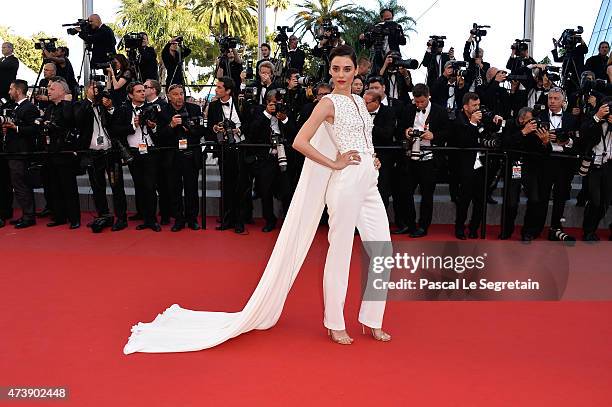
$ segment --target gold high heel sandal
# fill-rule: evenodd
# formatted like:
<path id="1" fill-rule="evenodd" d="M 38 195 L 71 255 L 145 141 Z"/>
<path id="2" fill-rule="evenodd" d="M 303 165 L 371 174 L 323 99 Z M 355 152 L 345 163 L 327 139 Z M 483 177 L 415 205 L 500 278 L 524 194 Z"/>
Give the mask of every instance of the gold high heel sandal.
<path id="1" fill-rule="evenodd" d="M 352 339 L 348 335 L 348 333 L 346 337 L 339 338 L 335 338 L 332 333 L 331 330 L 332 329 L 327 329 L 328 333 L 328 335 L 333 342 L 338 343 L 344 345 L 348 345 L 352 344 Z"/>
<path id="2" fill-rule="evenodd" d="M 370 330 L 371 334 L 374 339 L 379 341 L 386 342 L 391 340 L 391 335 L 381 330 L 379 335 L 377 335 L 375 329 L 370 327 L 367 328 Z M 366 326 L 362 324 L 362 334 L 366 335 L 365 328 Z"/>

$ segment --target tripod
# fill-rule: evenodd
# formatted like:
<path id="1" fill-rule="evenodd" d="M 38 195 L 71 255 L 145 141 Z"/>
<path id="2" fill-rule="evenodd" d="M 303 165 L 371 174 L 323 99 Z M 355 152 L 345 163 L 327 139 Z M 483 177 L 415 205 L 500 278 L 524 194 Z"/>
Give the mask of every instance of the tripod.
<path id="1" fill-rule="evenodd" d="M 95 69 L 92 66 L 91 61 L 91 57 L 92 47 L 91 43 L 86 42 L 85 53 L 84 51 L 83 56 L 79 70 L 79 73 L 77 79 L 77 87 L 79 83 L 80 83 L 84 68 L 85 62 L 87 59 L 88 63 L 89 73 L 88 77 L 90 82 L 95 73 Z M 82 89 L 87 87 L 88 84 L 83 83 L 83 85 L 80 92 L 78 92 L 78 96 L 82 94 Z"/>

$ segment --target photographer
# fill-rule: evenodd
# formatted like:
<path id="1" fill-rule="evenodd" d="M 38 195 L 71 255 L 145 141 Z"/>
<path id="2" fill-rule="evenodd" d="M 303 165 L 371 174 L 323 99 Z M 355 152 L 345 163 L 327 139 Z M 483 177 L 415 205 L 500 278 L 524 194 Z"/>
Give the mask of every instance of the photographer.
<path id="1" fill-rule="evenodd" d="M 68 58 L 69 50 L 67 47 L 57 47 L 55 51 L 51 52 L 43 48 L 43 58 L 45 61 L 49 61 L 55 64 L 56 68 L 56 72 L 55 76 L 58 76 L 64 78 L 70 87 L 73 98 L 76 97 L 77 91 L 76 87 L 78 86 L 73 68 Z"/>
<path id="2" fill-rule="evenodd" d="M 576 239 L 563 232 L 561 222 L 566 202 L 570 196 L 571 184 L 576 168 L 576 160 L 555 156 L 550 156 L 549 153 L 572 153 L 574 141 L 571 132 L 577 130 L 577 121 L 571 113 L 562 110 L 565 97 L 564 91 L 560 88 L 552 88 L 548 94 L 548 110 L 541 112 L 537 118 L 544 123 L 545 132 L 529 139 L 528 151 L 543 152 L 546 156 L 529 155 L 526 161 L 527 185 L 528 199 L 522 235 L 523 241 L 529 241 L 537 238 L 543 230 L 546 221 L 551 191 L 553 195 L 553 204 L 548 239 L 555 241 L 561 240 L 570 241 Z"/>
<path id="3" fill-rule="evenodd" d="M 127 88 L 130 82 L 136 79 L 135 78 L 133 67 L 131 67 L 127 58 L 122 54 L 117 54 L 112 60 L 110 66 L 106 69 L 107 77 L 107 87 L 110 91 L 110 95 L 114 105 L 119 106 L 127 102 Z"/>
<path id="4" fill-rule="evenodd" d="M 47 88 L 49 81 L 49 79 L 56 76 L 57 69 L 55 63 L 50 62 L 43 65 L 43 79 L 40 80 L 34 94 L 34 98 L 39 109 L 44 110 L 51 104 L 47 92 Z"/>
<path id="5" fill-rule="evenodd" d="M 583 223 L 584 241 L 598 241 L 599 238 L 596 233 L 600 221 L 604 218 L 612 197 L 612 161 L 609 157 L 612 153 L 612 117 L 610 113 L 610 106 L 612 102 L 612 98 L 606 97 L 602 101 L 594 115 L 584 123 L 581 129 L 584 145 L 585 157 L 590 163 L 587 177 L 589 196 L 585 209 Z"/>
<path id="6" fill-rule="evenodd" d="M 241 130 L 243 120 L 238 110 L 237 101 L 233 93 L 237 91 L 235 82 L 229 77 L 223 77 L 218 79 L 215 91 L 217 99 L 211 102 L 208 109 L 207 124 L 210 139 L 219 143 L 222 150 L 218 155 L 219 159 L 219 167 L 222 180 L 221 187 L 222 206 L 220 211 L 221 223 L 215 230 L 226 230 L 233 227 L 236 233 L 244 233 L 244 221 L 242 217 L 239 190 L 242 172 L 239 148 L 235 145 L 245 140 Z"/>
<path id="7" fill-rule="evenodd" d="M 392 10 L 387 8 L 380 11 L 380 22 L 369 29 L 366 33 L 360 34 L 359 41 L 367 48 L 375 47 L 372 53 L 372 71 L 376 74 L 385 75 L 380 70 L 390 52 L 393 51 L 399 55 L 399 59 L 401 59 L 400 45 L 406 45 L 406 39 L 401 25 L 393 21 L 394 16 Z"/>
<path id="8" fill-rule="evenodd" d="M 33 151 L 35 140 L 38 134 L 38 129 L 35 122 L 39 115 L 39 111 L 27 98 L 28 85 L 26 81 L 20 80 L 14 80 L 9 87 L 9 95 L 15 105 L 10 120 L 5 120 L 2 126 L 2 130 L 5 146 L 4 153 L 28 153 Z M 9 189 L 12 184 L 15 198 L 22 211 L 22 216 L 15 223 L 15 229 L 25 228 L 35 225 L 35 205 L 33 189 L 26 181 L 26 174 L 29 161 L 25 158 L 12 158 L 8 160 L 8 166 L 10 173 L 10 180 Z"/>
<path id="9" fill-rule="evenodd" d="M 298 82 L 299 73 L 297 69 L 291 68 L 287 72 L 286 87 L 284 88 L 283 101 L 287 107 L 288 111 L 287 113 L 293 121 L 297 121 L 297 116 L 304 106 L 306 102 L 306 93 L 303 87 Z"/>
<path id="10" fill-rule="evenodd" d="M 161 231 L 161 226 L 157 223 L 156 210 L 157 199 L 155 190 L 157 178 L 158 164 L 158 156 L 157 151 L 150 151 L 150 147 L 155 146 L 153 137 L 156 137 L 157 125 L 152 114 L 155 110 L 145 104 L 145 88 L 140 82 L 131 82 L 127 87 L 129 102 L 117 107 L 113 114 L 111 134 L 119 139 L 124 146 L 128 147 L 133 159 L 128 165 L 134 182 L 135 195 L 139 197 L 137 206 L 142 215 L 144 222 L 136 227 L 137 230 L 150 229 L 156 232 Z"/>
<path id="11" fill-rule="evenodd" d="M 197 218 L 199 210 L 198 201 L 198 180 L 199 172 L 202 167 L 202 151 L 200 145 L 201 139 L 205 134 L 204 122 L 201 109 L 198 105 L 185 102 L 185 94 L 182 86 L 176 84 L 169 87 L 167 94 L 169 102 L 162 112 L 159 135 L 161 146 L 174 147 L 172 164 L 173 184 L 172 198 L 175 223 L 170 230 L 177 232 L 185 228 L 185 223 L 192 230 L 200 230 Z"/>
<path id="12" fill-rule="evenodd" d="M 2 58 L 0 58 L 0 98 L 10 98 L 8 93 L 10 85 L 16 78 L 19 66 L 19 60 L 13 55 L 13 44 L 9 42 L 4 42 L 2 45 Z"/>
<path id="13" fill-rule="evenodd" d="M 580 34 L 583 32 L 582 27 L 578 27 L 578 30 L 565 29 L 559 41 L 553 38 L 554 49 L 551 51 L 554 61 L 558 63 L 562 63 L 562 68 L 563 88 L 568 94 L 576 91 L 579 87 L 579 80 L 581 75 L 584 70 L 584 62 L 585 56 L 588 52 L 588 47 Z"/>
<path id="14" fill-rule="evenodd" d="M 276 81 L 274 74 L 274 67 L 271 62 L 265 61 L 260 64 L 258 71 L 259 76 L 260 80 L 256 83 L 257 93 L 256 100 L 258 105 L 265 105 L 266 97 L 267 92 L 268 92 L 279 87 L 279 85 Z"/>
<path id="15" fill-rule="evenodd" d="M 60 77 L 54 77 L 49 80 L 48 93 L 49 98 L 52 103 L 45 111 L 42 121 L 42 136 L 45 149 L 49 153 L 47 169 L 49 180 L 49 195 L 52 201 L 53 221 L 47 224 L 48 228 L 66 224 L 67 219 L 70 223 L 70 229 L 80 228 L 80 206 L 76 175 L 77 162 L 75 155 L 67 152 L 78 148 L 72 130 L 75 126 L 73 107 L 71 100 L 70 90 L 65 80 Z"/>
<path id="16" fill-rule="evenodd" d="M 418 66 L 418 62 L 414 60 L 402 61 L 399 52 L 393 51 L 389 51 L 385 58 L 384 63 L 379 72 L 380 76 L 385 77 L 385 87 L 389 96 L 393 98 L 398 99 L 407 104 L 411 104 L 411 99 L 409 94 L 412 90 L 413 86 L 411 74 L 405 65 L 396 65 L 405 62 L 410 62 L 414 61 L 410 69 L 416 69 Z"/>
<path id="17" fill-rule="evenodd" d="M 533 69 L 538 67 L 538 65 L 534 59 L 529 55 L 529 44 L 530 40 L 526 39 L 516 39 L 514 43 L 511 46 L 511 54 L 507 62 L 506 67 L 512 75 L 522 79 L 518 81 L 518 86 L 513 81 L 515 99 L 517 108 L 527 106 L 529 90 L 535 86 L 534 76 L 532 70 Z"/>
<path id="18" fill-rule="evenodd" d="M 599 43 L 598 50 L 598 54 L 590 57 L 586 60 L 585 65 L 586 70 L 594 72 L 596 79 L 608 80 L 606 72 L 607 67 L 608 63 L 608 54 L 610 50 L 610 46 L 607 41 L 603 41 Z"/>
<path id="19" fill-rule="evenodd" d="M 445 36 L 431 36 L 427 43 L 427 49 L 425 53 L 421 64 L 427 68 L 427 79 L 426 84 L 431 89 L 433 95 L 433 85 L 438 78 L 443 75 L 447 62 L 454 60 L 454 49 L 452 46 L 447 53 L 443 52 L 444 42 Z"/>
<path id="20" fill-rule="evenodd" d="M 490 67 L 489 63 L 483 61 L 484 51 L 482 48 L 474 48 L 473 53 L 472 53 L 471 49 L 476 43 L 474 34 L 474 30 L 471 30 L 470 35 L 467 40 L 464 47 L 463 56 L 464 61 L 468 62 L 468 72 L 466 76 L 467 91 L 479 93 L 478 92 L 481 86 L 485 85 L 486 76 L 487 72 Z"/>
<path id="21" fill-rule="evenodd" d="M 94 198 L 94 202 L 98 217 L 89 225 L 95 233 L 100 232 L 106 227 L 112 227 L 111 231 L 119 231 L 127 227 L 127 201 L 125 193 L 121 159 L 118 149 L 112 149 L 115 142 L 111 139 L 110 130 L 112 115 L 114 108 L 109 93 L 101 86 L 91 81 L 86 90 L 86 99 L 80 102 L 75 108 L 75 117 L 76 125 L 79 130 L 78 146 L 79 150 L 90 150 L 90 155 L 85 157 L 89 159 L 87 170 Z M 105 177 L 107 177 L 112 193 L 115 222 L 110 212 L 107 199 Z"/>
<path id="22" fill-rule="evenodd" d="M 426 236 L 432 221 L 433 207 L 433 197 L 436 185 L 436 162 L 433 151 L 424 151 L 421 147 L 440 146 L 445 145 L 450 124 L 448 120 L 446 112 L 441 106 L 431 103 L 428 86 L 422 84 L 416 84 L 413 91 L 414 103 L 408 106 L 408 120 L 409 126 L 406 130 L 404 136 L 407 142 L 401 158 L 398 164 L 400 177 L 399 184 L 402 185 L 400 193 L 405 197 L 401 200 L 406 204 L 407 211 L 404 223 L 407 227 L 394 231 L 395 234 L 408 233 L 415 238 Z M 416 222 L 416 211 L 414 197 L 418 185 L 421 194 L 420 217 L 417 229 Z"/>
<path id="23" fill-rule="evenodd" d="M 287 66 L 290 68 L 296 69 L 300 75 L 302 75 L 306 56 L 304 51 L 298 48 L 298 38 L 294 35 L 289 36 L 288 51 L 288 59 Z"/>
<path id="24" fill-rule="evenodd" d="M 288 165 L 285 144 L 290 145 L 296 133 L 295 122 L 288 117 L 285 106 L 277 90 L 270 90 L 266 96 L 266 104 L 264 109 L 257 112 L 251 120 L 246 142 L 254 144 L 276 144 L 273 148 L 265 147 L 257 147 L 249 148 L 245 153 L 246 170 L 249 175 L 249 179 L 254 179 L 257 194 L 262 200 L 262 211 L 266 223 L 262 230 L 264 232 L 271 232 L 276 226 L 277 219 L 274 213 L 274 192 L 276 191 L 282 202 L 285 210 L 289 207 L 289 188 L 287 170 Z M 242 202 L 246 204 L 249 195 L 245 194 Z M 251 188 L 245 188 L 249 193 Z"/>
<path id="25" fill-rule="evenodd" d="M 87 20 L 87 24 L 81 25 L 75 29 L 78 33 L 79 37 L 83 39 L 87 44 L 91 44 L 92 49 L 91 64 L 92 66 L 99 63 L 109 62 L 109 55 L 115 55 L 116 51 L 115 47 L 116 41 L 114 34 L 111 28 L 102 23 L 100 16 L 96 14 L 92 14 Z"/>
<path id="26" fill-rule="evenodd" d="M 173 212 L 173 205 L 172 201 L 173 193 L 173 169 L 174 151 L 170 150 L 159 150 L 158 153 L 159 166 L 158 170 L 157 189 L 159 200 L 160 225 L 168 225 L 170 222 L 170 218 Z M 156 80 L 149 79 L 144 82 L 145 94 L 145 98 L 147 105 L 159 105 L 159 112 L 166 110 L 168 103 L 164 97 L 160 96 L 161 92 L 161 84 Z M 138 195 L 136 197 L 136 207 L 140 208 Z"/>
<path id="27" fill-rule="evenodd" d="M 485 163 L 483 154 L 476 151 L 461 151 L 456 153 L 455 167 L 450 170 L 458 172 L 459 190 L 456 206 L 455 235 L 457 239 L 466 240 L 465 223 L 470 203 L 473 204 L 468 237 L 474 239 L 478 237 L 478 230 L 482 221 L 483 205 L 483 189 L 485 178 L 484 167 Z M 491 118 L 491 123 L 483 122 L 483 113 L 480 106 L 480 100 L 477 94 L 469 92 L 462 97 L 462 108 L 452 125 L 449 137 L 449 146 L 464 148 L 477 148 L 482 147 L 483 141 L 496 127 L 500 125 L 503 119 L 496 115 Z"/>
<path id="28" fill-rule="evenodd" d="M 271 53 L 271 49 L 270 45 L 266 43 L 262 43 L 261 47 L 260 47 L 262 54 L 262 59 L 258 60 L 256 64 L 255 73 L 255 81 L 258 82 L 260 81 L 259 74 L 259 68 L 262 62 L 268 61 L 272 63 L 274 65 L 276 62 L 276 60 L 270 57 Z"/>
<path id="29" fill-rule="evenodd" d="M 191 49 L 183 45 L 183 36 L 178 36 L 173 38 L 166 44 L 162 50 L 162 59 L 166 72 L 166 91 L 170 86 L 172 84 L 185 84 L 183 69 L 184 60 L 191 54 Z"/>
<path id="30" fill-rule="evenodd" d="M 243 62 L 235 48 L 229 48 L 226 50 L 222 47 L 222 53 L 218 60 L 216 71 L 217 79 L 224 77 L 231 77 L 235 83 L 237 91 L 239 90 L 242 82 L 241 74 L 243 70 Z M 236 45 L 232 43 L 228 44 L 224 43 L 224 46 Z M 272 64 L 271 73 L 272 75 L 274 68 Z M 259 73 L 258 69 L 257 73 Z"/>
<path id="31" fill-rule="evenodd" d="M 332 25 L 331 21 L 325 20 L 318 29 L 319 34 L 315 37 L 319 41 L 316 46 L 312 50 L 312 56 L 321 59 L 317 76 L 318 81 L 329 82 L 331 75 L 329 72 L 330 68 L 329 54 L 331 50 L 339 45 L 343 44 L 337 26 Z"/>
<path id="32" fill-rule="evenodd" d="M 142 36 L 142 44 L 139 50 L 140 56 L 137 67 L 140 74 L 140 78 L 143 83 L 148 80 L 159 80 L 158 67 L 157 55 L 154 47 L 149 45 L 149 36 L 145 33 L 140 33 Z"/>
<path id="33" fill-rule="evenodd" d="M 446 108 L 448 117 L 451 121 L 455 119 L 459 105 L 467 91 L 465 84 L 465 80 L 463 76 L 459 75 L 459 67 L 455 61 L 447 61 L 444 66 L 443 75 L 436 79 L 431 87 L 431 98 L 432 102 Z"/>
<path id="34" fill-rule="evenodd" d="M 568 97 L 568 104 L 567 109 L 571 114 L 575 116 L 579 123 L 582 124 L 583 120 L 589 120 L 596 112 L 596 107 L 605 96 L 596 89 L 597 85 L 595 75 L 592 71 L 583 71 L 580 80 L 580 89 L 572 93 Z"/>

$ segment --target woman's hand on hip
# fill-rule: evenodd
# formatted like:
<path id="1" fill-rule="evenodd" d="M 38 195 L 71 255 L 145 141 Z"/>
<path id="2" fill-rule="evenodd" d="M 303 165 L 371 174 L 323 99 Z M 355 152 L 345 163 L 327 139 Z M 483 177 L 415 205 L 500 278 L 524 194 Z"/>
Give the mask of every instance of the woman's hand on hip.
<path id="1" fill-rule="evenodd" d="M 335 161 L 335 168 L 333 169 L 339 170 L 343 169 L 349 165 L 359 165 L 361 160 L 359 153 L 355 150 L 351 150 L 342 154 L 338 153 L 337 157 Z"/>

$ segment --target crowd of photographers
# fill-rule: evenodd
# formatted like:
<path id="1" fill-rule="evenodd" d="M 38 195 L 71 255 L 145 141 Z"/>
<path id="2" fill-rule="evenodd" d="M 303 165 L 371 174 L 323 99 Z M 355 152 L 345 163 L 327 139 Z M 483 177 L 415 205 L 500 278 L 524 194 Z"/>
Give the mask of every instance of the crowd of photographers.
<path id="1" fill-rule="evenodd" d="M 143 221 L 136 229 L 162 230 L 160 225 L 173 223 L 171 230 L 198 229 L 198 178 L 202 165 L 202 141 L 212 142 L 221 174 L 220 230 L 232 229 L 241 234 L 252 220 L 253 197 L 261 198 L 265 233 L 277 228 L 276 198 L 286 211 L 300 174 L 303 157 L 290 148 L 293 139 L 320 99 L 333 90 L 329 80 L 329 51 L 342 42 L 340 31 L 328 21 L 321 24 L 311 54 L 321 62 L 315 79 L 303 75 L 306 53 L 288 27 L 278 27 L 276 55 L 269 44 L 261 44 L 262 59 L 256 62 L 254 71 L 237 52 L 238 39 L 226 36 L 219 41 L 221 52 L 215 71 L 215 98 L 203 106 L 189 102 L 185 97 L 183 62 L 190 52 L 179 37 L 171 38 L 160 55 L 166 71 L 165 88 L 159 83 L 156 54 L 144 33 L 129 33 L 122 40 L 127 56 L 115 53 L 115 36 L 96 14 L 71 26 L 69 33 L 83 37 L 91 54 L 91 68 L 104 70 L 103 76 L 94 74 L 80 99 L 67 50 L 42 39 L 39 47 L 44 55 L 43 78 L 29 98 L 27 85 L 7 69 L 13 46 L 4 43 L 0 77 L 0 97 L 6 96 L 1 117 L 5 158 L 0 164 L 0 219 L 11 219 L 13 192 L 23 216 L 11 222 L 19 229 L 35 225 L 37 216 L 52 215 L 49 227 L 69 223 L 71 229 L 81 226 L 76 174 L 87 170 L 98 215 L 89 225 L 96 233 L 109 226 L 114 232 L 126 228 L 130 219 Z M 564 212 L 575 173 L 584 177 L 577 205 L 585 205 L 582 239 L 589 241 L 599 240 L 596 231 L 612 199 L 612 164 L 609 159 L 612 142 L 609 43 L 601 42 L 598 53 L 584 61 L 588 50 L 578 30 L 567 29 L 554 44 L 553 56 L 559 67 L 538 63 L 529 55 L 529 40 L 515 39 L 505 69 L 489 64 L 480 45 L 488 27 L 473 24 L 459 61 L 452 47 L 445 51 L 445 36 L 431 36 L 422 60 L 403 59 L 399 47 L 407 43 L 400 24 L 394 23 L 392 10 L 381 10 L 381 21 L 359 36 L 363 47 L 370 50 L 370 58 L 360 57 L 352 92 L 363 97 L 374 122 L 373 139 L 381 163 L 379 189 L 385 205 L 393 204 L 395 233 L 426 237 L 433 218 L 433 197 L 437 183 L 447 183 L 456 209 L 454 233 L 458 239 L 478 238 L 485 203 L 497 203 L 492 195 L 500 178 L 507 180 L 501 240 L 513 235 L 522 191 L 528 200 L 520 235 L 527 242 L 544 233 L 550 198 L 553 202 L 548 240 L 576 240 L 563 229 Z M 122 166 L 127 164 L 134 182 L 137 213 L 128 218 Z M 35 215 L 33 188 L 39 174 L 48 204 L 42 214 Z M 422 65 L 428 70 L 426 83 L 414 84 L 410 71 Z M 112 190 L 114 217 L 110 212 L 106 196 L 107 180 Z M 36 159 L 19 155 L 38 151 L 51 152 Z M 421 197 L 418 220 L 415 202 L 417 186 Z"/>

